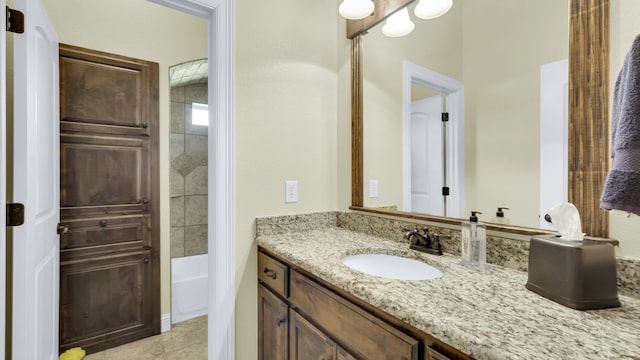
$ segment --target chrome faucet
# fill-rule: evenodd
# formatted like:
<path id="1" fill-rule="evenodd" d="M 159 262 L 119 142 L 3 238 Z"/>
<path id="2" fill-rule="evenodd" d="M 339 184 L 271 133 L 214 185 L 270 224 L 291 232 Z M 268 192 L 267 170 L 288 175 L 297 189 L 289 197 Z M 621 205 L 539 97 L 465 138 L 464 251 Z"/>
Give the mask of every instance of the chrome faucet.
<path id="1" fill-rule="evenodd" d="M 442 255 L 442 251 L 441 246 L 439 240 L 440 236 L 435 234 L 433 241 L 428 232 L 428 228 L 425 227 L 421 230 L 423 231 L 422 235 L 419 231 L 418 228 L 414 229 L 402 228 L 405 232 L 403 239 L 408 240 L 410 245 L 410 249 L 432 254 L 437 255 Z"/>

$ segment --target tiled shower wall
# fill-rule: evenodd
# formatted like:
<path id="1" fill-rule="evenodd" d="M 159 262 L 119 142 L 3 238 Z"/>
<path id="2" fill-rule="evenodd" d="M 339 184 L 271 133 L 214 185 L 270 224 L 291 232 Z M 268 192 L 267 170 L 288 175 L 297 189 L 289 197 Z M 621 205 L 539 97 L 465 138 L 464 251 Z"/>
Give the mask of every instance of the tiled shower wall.
<path id="1" fill-rule="evenodd" d="M 192 125 L 191 120 L 191 102 L 207 104 L 207 83 L 199 83 L 177 87 L 171 89 L 171 120 L 170 146 L 171 166 L 170 172 L 171 216 L 171 257 L 173 258 L 207 253 L 207 203 L 208 199 L 207 190 L 208 180 L 207 151 L 208 141 L 207 136 L 208 126 Z"/>

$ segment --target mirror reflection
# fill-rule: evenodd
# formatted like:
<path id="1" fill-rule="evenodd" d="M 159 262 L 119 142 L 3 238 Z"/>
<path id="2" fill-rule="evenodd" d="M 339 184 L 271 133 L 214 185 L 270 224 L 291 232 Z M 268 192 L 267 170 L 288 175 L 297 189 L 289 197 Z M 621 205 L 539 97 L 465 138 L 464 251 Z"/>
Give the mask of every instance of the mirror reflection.
<path id="1" fill-rule="evenodd" d="M 408 35 L 396 39 L 383 36 L 380 24 L 363 37 L 364 113 L 364 206 L 464 218 L 472 210 L 482 211 L 481 221 L 495 221 L 530 227 L 545 227 L 540 217 L 553 204 L 566 200 L 566 131 L 567 107 L 568 5 L 566 1 L 485 0 L 478 1 L 455 1 L 452 9 L 442 17 L 429 20 L 413 19 L 416 28 Z M 498 207 L 505 207 L 505 219 L 494 219 Z M 443 110 L 450 115 L 445 127 L 438 112 Z M 442 187 L 449 187 L 449 196 L 442 196 Z"/>

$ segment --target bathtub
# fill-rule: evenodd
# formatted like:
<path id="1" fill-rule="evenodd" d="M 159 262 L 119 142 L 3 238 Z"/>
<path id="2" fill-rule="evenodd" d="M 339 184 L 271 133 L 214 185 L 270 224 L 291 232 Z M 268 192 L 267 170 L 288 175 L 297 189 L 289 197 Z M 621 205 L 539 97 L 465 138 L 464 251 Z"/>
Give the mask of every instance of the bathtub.
<path id="1" fill-rule="evenodd" d="M 172 259 L 172 267 L 171 271 L 172 285 L 172 302 L 171 323 L 175 324 L 196 317 L 204 315 L 208 313 L 208 254 L 203 254 Z"/>

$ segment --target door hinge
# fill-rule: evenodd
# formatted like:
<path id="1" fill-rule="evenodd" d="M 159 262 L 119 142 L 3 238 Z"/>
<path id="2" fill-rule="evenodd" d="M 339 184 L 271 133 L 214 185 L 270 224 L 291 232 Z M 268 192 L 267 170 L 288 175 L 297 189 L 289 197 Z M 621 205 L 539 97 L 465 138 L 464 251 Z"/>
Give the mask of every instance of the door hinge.
<path id="1" fill-rule="evenodd" d="M 444 122 L 448 122 L 449 120 L 449 113 L 447 112 L 443 112 L 441 118 L 443 123 Z"/>
<path id="2" fill-rule="evenodd" d="M 7 6 L 6 9 L 6 31 L 17 33 L 24 33 L 24 14 L 17 10 L 12 9 Z"/>
<path id="3" fill-rule="evenodd" d="M 442 187 L 442 195 L 445 196 L 449 196 L 450 194 L 450 188 L 446 186 Z"/>
<path id="4" fill-rule="evenodd" d="M 6 226 L 19 226 L 24 224 L 24 205 L 20 203 L 7 203 L 6 206 Z"/>

